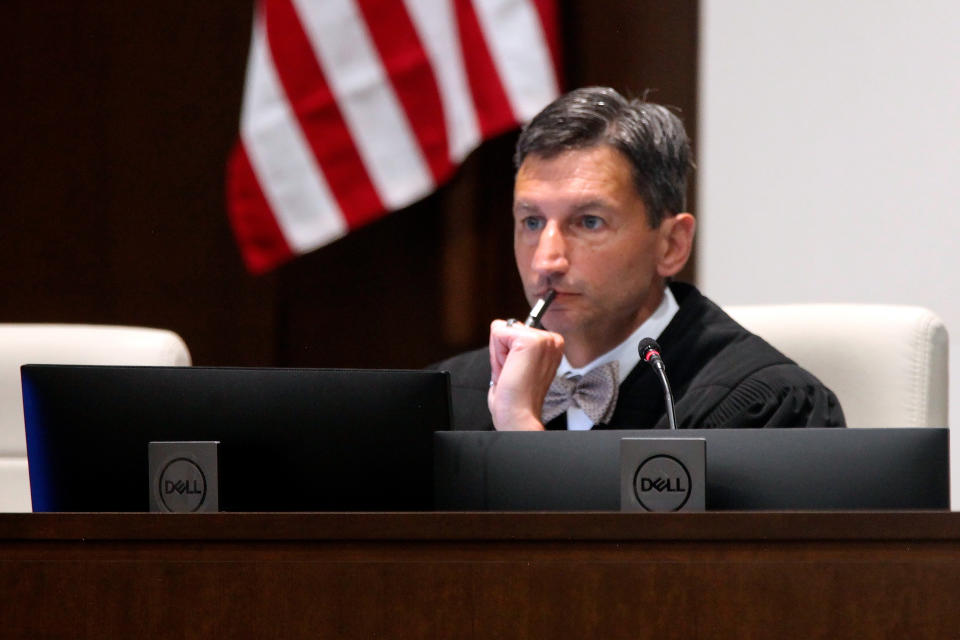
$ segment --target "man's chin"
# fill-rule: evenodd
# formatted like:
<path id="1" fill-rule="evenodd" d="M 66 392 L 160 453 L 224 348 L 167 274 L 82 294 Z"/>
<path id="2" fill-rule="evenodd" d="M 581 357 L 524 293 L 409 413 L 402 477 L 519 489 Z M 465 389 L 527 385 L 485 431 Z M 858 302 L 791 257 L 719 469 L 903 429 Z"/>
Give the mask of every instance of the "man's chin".
<path id="1" fill-rule="evenodd" d="M 584 323 L 578 320 L 568 309 L 551 307 L 543 318 L 541 323 L 544 328 L 548 330 L 566 337 L 571 334 L 578 333 Z"/>

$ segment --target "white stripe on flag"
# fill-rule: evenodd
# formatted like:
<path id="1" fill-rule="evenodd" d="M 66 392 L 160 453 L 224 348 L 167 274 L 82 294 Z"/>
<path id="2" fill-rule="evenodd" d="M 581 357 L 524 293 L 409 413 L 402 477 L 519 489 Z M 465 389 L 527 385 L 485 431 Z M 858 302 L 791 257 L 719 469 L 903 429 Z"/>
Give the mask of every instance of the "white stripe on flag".
<path id="1" fill-rule="evenodd" d="M 352 0 L 325 0 L 318 2 L 307 0 L 294 0 L 294 5 L 371 179 L 385 205 L 391 209 L 403 207 L 434 190 L 433 179 L 416 139 L 387 77 L 362 16 Z"/>
<path id="2" fill-rule="evenodd" d="M 258 18 L 254 26 L 241 119 L 241 138 L 262 191 L 274 214 L 287 242 L 295 253 L 303 253 L 343 236 L 347 230 L 346 223 L 312 154 L 281 87 L 267 44 L 263 21 Z"/>
<path id="3" fill-rule="evenodd" d="M 552 61 L 538 13 L 530 0 L 473 0 L 476 14 L 495 65 L 515 115 L 522 123 L 530 120 L 557 95 L 558 90 Z"/>
<path id="4" fill-rule="evenodd" d="M 420 40 L 429 58 L 441 97 L 447 133 L 449 156 L 454 163 L 458 163 L 479 144 L 481 136 L 465 68 L 452 3 L 446 1 L 426 0 L 405 0 L 407 11 L 417 31 Z"/>

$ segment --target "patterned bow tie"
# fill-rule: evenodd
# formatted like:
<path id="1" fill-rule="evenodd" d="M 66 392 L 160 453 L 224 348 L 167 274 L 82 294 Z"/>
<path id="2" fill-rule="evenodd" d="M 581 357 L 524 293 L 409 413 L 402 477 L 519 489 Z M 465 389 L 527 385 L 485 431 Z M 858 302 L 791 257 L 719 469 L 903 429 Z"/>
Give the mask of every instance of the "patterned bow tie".
<path id="1" fill-rule="evenodd" d="M 545 398 L 542 413 L 542 420 L 544 424 L 562 414 L 571 406 L 580 408 L 594 424 L 607 423 L 612 416 L 618 393 L 618 381 L 619 363 L 614 361 L 591 370 L 583 376 L 559 377 L 555 378 Z"/>

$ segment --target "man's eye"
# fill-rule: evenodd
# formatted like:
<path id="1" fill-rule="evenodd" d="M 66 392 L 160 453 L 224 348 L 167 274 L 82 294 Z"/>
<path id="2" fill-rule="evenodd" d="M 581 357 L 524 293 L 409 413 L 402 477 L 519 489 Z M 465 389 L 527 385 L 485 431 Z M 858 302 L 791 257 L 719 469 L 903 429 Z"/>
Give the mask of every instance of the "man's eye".
<path id="1" fill-rule="evenodd" d="M 597 216 L 587 215 L 582 218 L 581 223 L 584 228 L 590 230 L 595 230 L 601 228 L 603 225 L 603 219 Z"/>
<path id="2" fill-rule="evenodd" d="M 539 218 L 535 217 L 526 217 L 521 220 L 521 224 L 525 230 L 532 231 L 540 231 L 543 227 L 543 220 Z"/>

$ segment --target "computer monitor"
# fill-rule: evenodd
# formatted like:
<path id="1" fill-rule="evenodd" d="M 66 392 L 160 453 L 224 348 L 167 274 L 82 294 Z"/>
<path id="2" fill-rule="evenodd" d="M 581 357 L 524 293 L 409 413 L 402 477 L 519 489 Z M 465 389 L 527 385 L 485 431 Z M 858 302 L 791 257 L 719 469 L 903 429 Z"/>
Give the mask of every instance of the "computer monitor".
<path id="1" fill-rule="evenodd" d="M 620 510 L 620 440 L 626 437 L 703 438 L 706 442 L 706 510 L 950 509 L 948 429 L 937 428 L 809 429 L 714 429 L 521 432 L 452 432 L 435 434 L 436 508 L 446 510 Z"/>
<path id="2" fill-rule="evenodd" d="M 432 508 L 432 433 L 450 426 L 449 375 L 441 372 L 376 370 L 25 365 L 21 370 L 33 511 L 149 511 L 148 443 L 152 441 L 219 441 L 219 508 L 224 511 L 424 510 Z"/>

